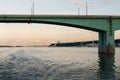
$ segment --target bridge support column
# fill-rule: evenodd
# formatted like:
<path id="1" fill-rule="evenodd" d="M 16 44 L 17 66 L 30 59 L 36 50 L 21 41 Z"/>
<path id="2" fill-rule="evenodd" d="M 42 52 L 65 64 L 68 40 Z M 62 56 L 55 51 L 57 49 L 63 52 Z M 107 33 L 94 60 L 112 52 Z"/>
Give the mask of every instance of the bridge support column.
<path id="1" fill-rule="evenodd" d="M 114 54 L 115 53 L 115 49 L 114 36 L 114 32 L 112 33 L 107 32 L 109 31 L 103 31 L 99 32 L 99 53 L 109 53 Z"/>

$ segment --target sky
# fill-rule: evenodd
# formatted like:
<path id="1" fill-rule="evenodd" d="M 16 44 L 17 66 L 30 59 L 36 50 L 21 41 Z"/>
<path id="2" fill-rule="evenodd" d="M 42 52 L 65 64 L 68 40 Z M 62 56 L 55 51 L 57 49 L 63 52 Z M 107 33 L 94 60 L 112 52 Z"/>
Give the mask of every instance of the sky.
<path id="1" fill-rule="evenodd" d="M 58 42 L 56 41 L 65 42 L 84 41 L 95 40 L 99 39 L 98 38 L 98 33 L 81 29 L 74 28 L 63 26 L 56 25 L 38 24 L 22 24 L 0 23 L 0 45 L 48 45 L 51 43 Z M 120 0 L 0 0 L 0 14 L 31 14 L 31 10 L 33 2 L 34 2 L 35 7 L 34 14 L 45 15 L 46 14 L 52 15 L 56 14 L 61 15 L 78 15 L 78 6 L 80 10 L 80 15 L 85 15 L 86 11 L 85 5 L 87 1 L 88 7 L 88 15 L 120 15 Z M 115 32 L 115 38 L 120 38 L 120 31 L 116 31 L 118 32 Z"/>

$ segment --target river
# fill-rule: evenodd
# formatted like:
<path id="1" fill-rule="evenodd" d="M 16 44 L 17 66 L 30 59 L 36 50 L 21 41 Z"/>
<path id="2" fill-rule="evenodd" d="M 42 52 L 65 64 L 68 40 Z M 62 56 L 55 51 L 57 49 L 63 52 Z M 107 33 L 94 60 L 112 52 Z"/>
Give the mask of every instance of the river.
<path id="1" fill-rule="evenodd" d="M 19 48 L 0 48 L 0 80 L 120 80 L 120 48 L 116 48 L 116 52 L 115 55 L 98 54 L 98 48 L 90 48 L 82 47 L 84 48 L 78 47 L 67 47 L 69 48 L 61 47 L 56 47 L 52 48 L 46 47 L 23 47 Z"/>

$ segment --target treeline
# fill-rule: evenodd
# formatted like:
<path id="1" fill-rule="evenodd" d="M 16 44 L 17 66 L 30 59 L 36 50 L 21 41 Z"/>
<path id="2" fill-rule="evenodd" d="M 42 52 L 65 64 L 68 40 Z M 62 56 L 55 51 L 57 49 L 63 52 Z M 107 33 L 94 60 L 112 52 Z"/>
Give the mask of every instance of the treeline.
<path id="1" fill-rule="evenodd" d="M 89 44 L 93 44 L 98 45 L 98 40 L 94 40 L 96 41 L 89 41 L 77 42 L 73 42 L 59 43 L 54 43 L 48 46 L 51 47 L 78 47 L 87 46 Z M 116 39 L 115 41 L 115 45 L 118 46 L 120 46 L 119 42 L 120 44 L 120 39 Z"/>
<path id="2" fill-rule="evenodd" d="M 85 42 L 73 42 L 61 43 L 54 43 L 48 46 L 51 47 L 80 47 L 88 45 L 86 44 L 91 44 L 92 42 L 93 41 L 89 41 Z M 97 42 L 99 41 L 94 41 L 95 44 L 99 43 Z"/>

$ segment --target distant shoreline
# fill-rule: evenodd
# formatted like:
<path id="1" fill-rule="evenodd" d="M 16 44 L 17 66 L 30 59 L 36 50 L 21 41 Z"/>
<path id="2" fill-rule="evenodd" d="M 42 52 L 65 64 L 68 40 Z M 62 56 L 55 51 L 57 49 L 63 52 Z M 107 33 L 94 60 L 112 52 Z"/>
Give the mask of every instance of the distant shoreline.
<path id="1" fill-rule="evenodd" d="M 55 46 L 57 47 L 49 46 L 51 47 L 47 46 L 36 46 L 37 49 L 37 47 L 41 48 L 39 47 L 43 48 L 42 47 L 55 48 L 71 48 L 69 47 L 78 48 L 85 48 L 83 47 L 92 48 L 99 48 L 95 46 L 96 47 L 92 46 L 89 47 L 85 46 Z M 0 48 L 14 48 L 27 47 L 36 47 L 34 46 L 0 46 Z M 120 46 L 116 46 L 116 48 L 120 48 Z"/>
<path id="2" fill-rule="evenodd" d="M 49 47 L 47 46 L 0 46 L 0 48 L 3 47 Z"/>
<path id="3" fill-rule="evenodd" d="M 98 47 L 99 45 L 99 41 L 97 40 L 92 40 L 94 41 L 89 41 L 75 42 L 66 42 L 62 43 L 59 41 L 55 43 L 50 44 L 49 47 Z M 116 47 L 120 47 L 120 39 L 116 39 L 115 41 L 115 45 Z"/>

